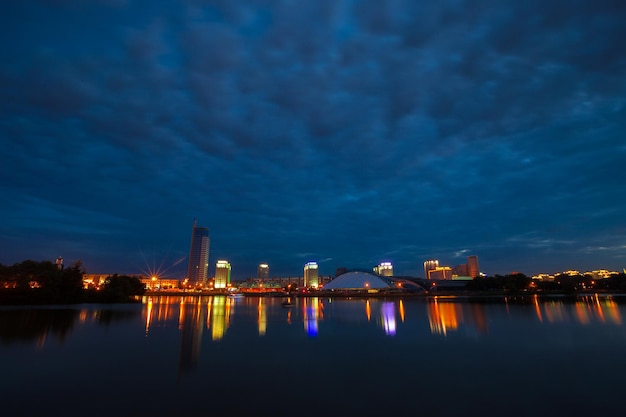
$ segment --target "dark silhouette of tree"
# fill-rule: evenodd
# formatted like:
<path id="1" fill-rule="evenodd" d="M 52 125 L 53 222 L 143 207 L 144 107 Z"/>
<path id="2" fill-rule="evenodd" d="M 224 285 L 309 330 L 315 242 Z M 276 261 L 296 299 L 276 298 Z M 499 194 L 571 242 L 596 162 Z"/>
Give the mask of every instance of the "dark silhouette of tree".
<path id="1" fill-rule="evenodd" d="M 7 301 L 14 304 L 25 303 L 47 304 L 54 303 L 72 303 L 81 302 L 83 295 L 83 274 L 85 273 L 80 260 L 75 262 L 69 268 L 61 269 L 54 263 L 47 261 L 40 261 L 26 260 L 9 267 L 1 267 L 2 279 L 2 302 Z"/>
<path id="2" fill-rule="evenodd" d="M 104 287 L 102 290 L 102 296 L 108 301 L 127 301 L 134 296 L 143 295 L 145 292 L 145 287 L 137 277 L 115 274 L 108 277 L 105 281 Z"/>

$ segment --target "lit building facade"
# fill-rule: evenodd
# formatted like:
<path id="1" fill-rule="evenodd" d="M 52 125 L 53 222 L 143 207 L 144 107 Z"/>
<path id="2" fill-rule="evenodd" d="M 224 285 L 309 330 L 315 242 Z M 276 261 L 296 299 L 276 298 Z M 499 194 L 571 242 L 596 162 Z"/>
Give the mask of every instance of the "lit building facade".
<path id="1" fill-rule="evenodd" d="M 315 262 L 307 262 L 304 267 L 304 287 L 309 288 L 319 288 L 319 281 L 318 264 Z"/>
<path id="2" fill-rule="evenodd" d="M 480 270 L 478 261 L 478 257 L 474 255 L 467 257 L 467 268 L 468 276 L 474 278 L 480 275 Z"/>
<path id="3" fill-rule="evenodd" d="M 432 269 L 428 271 L 427 279 L 432 279 L 445 280 L 452 279 L 452 268 L 448 266 L 438 266 L 434 269 Z"/>
<path id="4" fill-rule="evenodd" d="M 269 277 L 269 265 L 265 263 L 259 264 L 259 265 L 257 269 L 257 278 L 260 279 L 268 279 Z"/>
<path id="5" fill-rule="evenodd" d="M 195 220 L 192 232 L 187 278 L 192 285 L 199 286 L 205 286 L 206 284 L 208 267 L 210 241 L 208 228 L 202 227 L 198 227 Z"/>
<path id="6" fill-rule="evenodd" d="M 383 262 L 378 265 L 378 266 L 374 267 L 374 272 L 379 275 L 384 276 L 393 276 L 393 267 L 391 262 Z"/>
<path id="7" fill-rule="evenodd" d="M 230 286 L 231 280 L 231 267 L 230 263 L 224 260 L 218 260 L 216 264 L 215 281 L 214 288 L 218 289 L 222 289 L 226 288 Z"/>
<path id="8" fill-rule="evenodd" d="M 429 279 L 429 271 L 434 270 L 439 267 L 439 261 L 437 260 L 428 260 L 424 262 L 424 278 Z"/>

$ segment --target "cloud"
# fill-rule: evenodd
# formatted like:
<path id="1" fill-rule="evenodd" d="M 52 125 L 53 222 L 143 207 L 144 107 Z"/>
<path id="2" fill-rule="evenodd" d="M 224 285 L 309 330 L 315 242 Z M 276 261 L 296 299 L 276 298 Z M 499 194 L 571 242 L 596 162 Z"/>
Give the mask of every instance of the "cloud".
<path id="1" fill-rule="evenodd" d="M 621 52 L 626 10 L 618 1 L 570 2 L 567 8 L 541 2 L 458 1 L 429 4 L 411 1 L 205 2 L 23 2 L 12 4 L 0 20 L 0 35 L 13 41 L 0 45 L 0 132 L 7 150 L 0 165 L 0 187 L 26 205 L 6 204 L 0 214 L 15 221 L 6 227 L 6 242 L 21 234 L 26 212 L 44 226 L 49 217 L 36 206 L 73 207 L 76 225 L 91 224 L 95 234 L 111 217 L 131 222 L 126 240 L 145 239 L 140 246 L 160 240 L 185 255 L 191 219 L 196 218 L 211 228 L 215 256 L 233 257 L 250 272 L 259 259 L 273 256 L 276 274 L 300 268 L 297 253 L 313 253 L 346 266 L 369 266 L 390 254 L 410 272 L 419 273 L 423 256 L 461 256 L 466 247 L 497 268 L 508 272 L 508 262 L 535 265 L 553 266 L 552 255 L 568 245 L 573 252 L 605 239 L 623 243 L 620 216 L 626 205 L 621 192 L 625 124 L 626 60 Z M 601 251 L 597 261 L 619 267 L 616 252 Z M 122 243 L 99 249 L 111 257 L 130 248 Z M 95 244 L 84 236 L 85 247 Z"/>

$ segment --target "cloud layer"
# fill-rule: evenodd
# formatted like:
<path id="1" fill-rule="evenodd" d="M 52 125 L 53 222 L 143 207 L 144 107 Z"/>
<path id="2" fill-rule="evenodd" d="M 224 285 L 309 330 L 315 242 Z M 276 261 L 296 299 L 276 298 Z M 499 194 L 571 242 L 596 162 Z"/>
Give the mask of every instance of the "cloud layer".
<path id="1" fill-rule="evenodd" d="M 0 167 L 0 189 L 7 198 L 1 209 L 2 264 L 28 259 L 82 258 L 90 272 L 137 272 L 150 256 L 175 260 L 187 254 L 193 218 L 211 230 L 211 264 L 221 257 L 231 260 L 235 277 L 251 276 L 259 262 L 268 262 L 276 275 L 299 275 L 306 260 L 323 260 L 321 274 L 333 274 L 336 267 L 370 267 L 385 259 L 394 262 L 397 274 L 420 275 L 422 262 L 431 257 L 452 265 L 463 262 L 466 254 L 477 254 L 486 273 L 555 271 L 565 269 L 621 268 L 626 266 L 625 184 L 626 140 L 626 59 L 622 47 L 626 34 L 626 6 L 615 0 L 555 2 L 449 1 L 432 4 L 410 1 L 190 1 L 184 2 L 102 1 L 24 1 L 5 6 L 0 22 L 0 135 L 5 145 Z"/>

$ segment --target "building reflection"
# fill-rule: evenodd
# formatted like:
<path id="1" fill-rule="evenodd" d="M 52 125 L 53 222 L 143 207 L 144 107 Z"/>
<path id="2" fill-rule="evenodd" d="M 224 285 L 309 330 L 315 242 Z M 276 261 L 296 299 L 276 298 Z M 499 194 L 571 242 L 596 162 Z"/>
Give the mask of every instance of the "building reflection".
<path id="1" fill-rule="evenodd" d="M 259 336 L 263 336 L 266 334 L 267 322 L 267 308 L 266 301 L 265 297 L 259 297 L 257 307 L 257 316 L 258 332 Z"/>
<path id="2" fill-rule="evenodd" d="M 308 336 L 314 337 L 318 335 L 319 328 L 318 327 L 318 320 L 322 319 L 323 305 L 318 297 L 312 297 L 308 298 L 302 298 L 302 308 L 303 316 L 304 328 Z"/>
<path id="3" fill-rule="evenodd" d="M 218 341 L 222 339 L 229 326 L 230 317 L 232 302 L 232 300 L 225 296 L 214 296 L 210 302 L 209 312 L 211 323 L 211 330 L 212 341 Z M 207 319 L 207 327 L 209 327 L 209 322 Z"/>
<path id="4" fill-rule="evenodd" d="M 447 301 L 440 301 L 436 296 L 432 301 L 428 303 L 428 314 L 431 333 L 436 334 L 446 335 L 451 331 L 457 331 L 461 325 L 467 325 L 472 327 L 480 334 L 488 334 L 488 327 L 486 315 L 483 306 L 479 304 L 464 304 Z"/>
<path id="5" fill-rule="evenodd" d="M 198 297 L 145 297 L 144 302 L 145 334 L 149 334 L 151 327 L 162 322 L 177 323 L 181 334 L 180 370 L 193 369 L 197 364 L 200 353 L 203 331 L 207 329 L 213 342 L 219 342 L 225 337 L 237 304 L 234 297 L 217 295 Z M 584 325 L 596 323 L 609 323 L 621 325 L 622 321 L 618 303 L 613 298 L 594 295 L 577 298 L 573 303 L 562 300 L 548 301 L 539 297 L 528 297 L 524 302 L 541 323 L 545 324 L 573 321 Z M 426 302 L 428 320 L 431 334 L 445 335 L 468 327 L 478 334 L 489 334 L 489 328 L 484 304 L 439 297 L 433 297 Z M 246 297 L 240 305 L 251 309 L 251 313 L 256 315 L 258 336 L 265 336 L 269 326 L 268 314 L 275 314 L 275 308 L 281 308 L 287 323 L 302 320 L 304 330 L 309 337 L 318 337 L 319 323 L 324 317 L 324 304 L 319 297 L 304 297 L 296 299 L 295 310 L 284 306 L 295 307 L 293 302 L 286 303 L 270 297 Z M 395 336 L 401 324 L 407 320 L 416 320 L 412 317 L 406 317 L 406 299 L 388 300 L 367 299 L 351 302 L 357 309 L 350 313 L 354 319 L 363 320 L 363 312 L 367 321 L 379 326 L 387 336 Z M 77 321 L 81 322 L 90 320 L 86 312 L 81 312 Z M 506 302 L 506 315 L 512 312 L 513 303 Z M 412 304 L 410 311 L 417 306 Z"/>
<path id="6" fill-rule="evenodd" d="M 395 303 L 391 302 L 383 302 L 381 306 L 381 314 L 382 324 L 386 335 L 394 336 L 396 333 L 395 307 Z"/>
<path id="7" fill-rule="evenodd" d="M 37 350 L 45 349 L 48 342 L 53 341 L 63 344 L 68 336 L 74 331 L 77 326 L 88 326 L 93 324 L 106 327 L 120 321 L 135 320 L 140 311 L 132 308 L 126 309 L 111 308 L 107 306 L 79 308 L 61 306 L 52 308 L 0 309 L 0 345 L 17 343 L 32 342 Z"/>
<path id="8" fill-rule="evenodd" d="M 144 297 L 143 301 L 144 305 L 145 335 L 149 335 L 151 326 L 169 323 L 176 323 L 181 333 L 181 340 L 179 356 L 179 371 L 186 371 L 196 367 L 199 359 L 204 329 L 211 329 L 211 339 L 214 343 L 220 341 L 225 335 L 230 323 L 230 317 L 234 308 L 234 300 L 229 297 L 220 295 L 205 297 L 171 297 L 167 296 L 159 297 Z"/>
<path id="9" fill-rule="evenodd" d="M 179 359 L 179 372 L 194 369 L 197 365 L 200 353 L 203 329 L 206 315 L 207 315 L 207 306 L 203 303 L 201 297 L 195 298 L 181 298 L 179 312 L 179 328 L 181 331 L 181 343 Z"/>
<path id="10" fill-rule="evenodd" d="M 556 323 L 570 321 L 574 321 L 585 326 L 592 323 L 607 323 L 621 325 L 622 321 L 618 305 L 615 300 L 609 297 L 599 297 L 597 294 L 577 298 L 573 303 L 566 303 L 559 301 L 540 302 L 535 299 L 535 309 L 537 317 L 540 321 L 550 323 Z"/>

